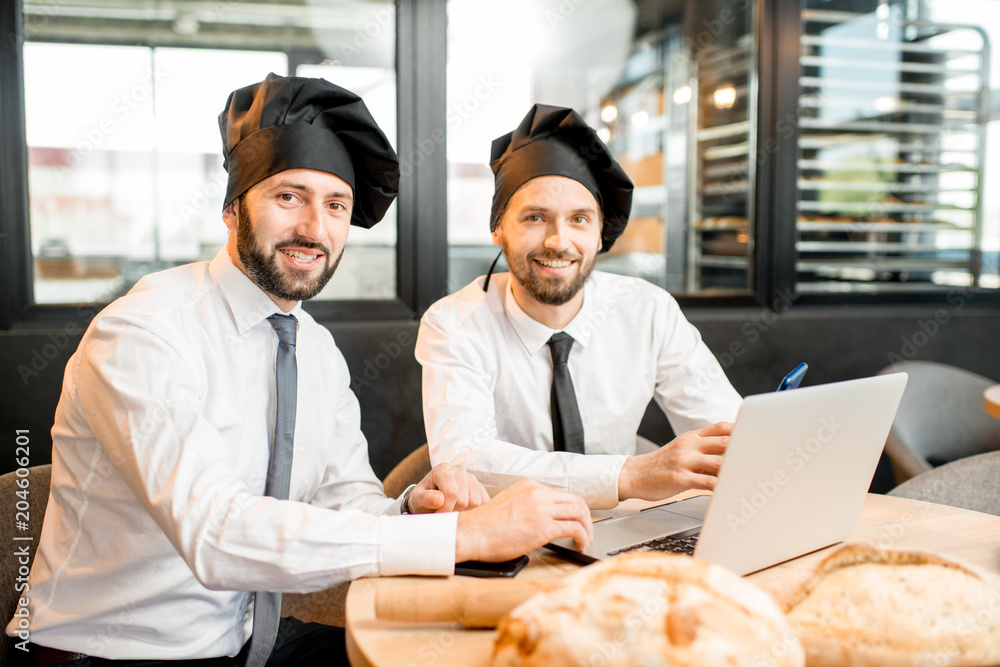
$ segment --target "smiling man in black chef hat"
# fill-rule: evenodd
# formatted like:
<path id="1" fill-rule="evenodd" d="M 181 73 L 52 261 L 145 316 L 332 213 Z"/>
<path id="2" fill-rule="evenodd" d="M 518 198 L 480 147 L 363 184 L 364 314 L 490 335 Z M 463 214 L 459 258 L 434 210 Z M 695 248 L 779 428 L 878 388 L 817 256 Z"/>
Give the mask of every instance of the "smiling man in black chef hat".
<path id="1" fill-rule="evenodd" d="M 29 583 L 31 594 L 7 629 L 19 642 L 12 654 L 20 664 L 159 664 L 264 665 L 341 663 L 345 660 L 342 630 L 280 618 L 281 592 L 320 590 L 363 575 L 450 574 L 457 560 L 507 561 L 562 535 L 586 544 L 591 534 L 590 515 L 581 497 L 531 482 L 489 500 L 482 486 L 459 466 L 441 465 L 396 499 L 387 498 L 371 469 L 347 366 L 329 332 L 301 308 L 301 301 L 317 294 L 334 273 L 351 225 L 370 227 L 381 219 L 397 192 L 398 170 L 396 155 L 359 97 L 325 80 L 270 75 L 260 83 L 233 92 L 220 118 L 229 181 L 223 214 L 230 242 L 214 259 L 149 275 L 95 318 L 69 363 L 54 426 L 51 496 Z"/>
<path id="2" fill-rule="evenodd" d="M 423 407 L 432 462 L 460 462 L 494 493 L 527 476 L 584 496 L 592 508 L 611 508 L 624 498 L 662 499 L 691 488 L 713 489 L 741 398 L 731 386 L 718 363 L 668 292 L 642 280 L 593 270 L 598 254 L 609 250 L 626 227 L 631 207 L 633 185 L 596 132 L 573 109 L 535 104 L 516 129 L 493 141 L 490 165 L 496 179 L 490 222 L 493 242 L 502 248 L 510 273 L 488 275 L 434 304 L 422 318 L 415 353 L 423 368 Z M 637 455 L 637 429 L 651 398 L 663 409 L 679 437 L 654 452 Z"/>
<path id="3" fill-rule="evenodd" d="M 225 204 L 226 225 L 236 232 L 236 257 L 249 277 L 265 292 L 292 301 L 311 298 L 320 292 L 333 275 L 342 254 L 348 223 L 368 229 L 380 221 L 398 192 L 399 170 L 395 153 L 359 97 L 321 79 L 283 79 L 273 75 L 259 85 L 234 91 L 219 119 L 224 145 L 224 163 L 229 175 Z M 286 247 L 262 248 L 253 235 L 265 232 L 261 224 L 239 226 L 239 219 L 256 219 L 247 202 L 259 192 L 289 186 L 306 169 L 330 185 L 328 205 L 335 223 L 323 243 L 306 238 L 290 236 Z M 280 206 L 275 212 L 289 210 Z"/>

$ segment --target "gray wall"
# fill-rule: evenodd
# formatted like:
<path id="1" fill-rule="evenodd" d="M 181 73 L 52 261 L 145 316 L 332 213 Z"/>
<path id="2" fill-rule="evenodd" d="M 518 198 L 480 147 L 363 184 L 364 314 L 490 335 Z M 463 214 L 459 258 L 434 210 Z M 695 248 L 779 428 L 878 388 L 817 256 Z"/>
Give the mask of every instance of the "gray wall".
<path id="1" fill-rule="evenodd" d="M 772 391 L 782 376 L 802 360 L 811 366 L 803 386 L 870 375 L 895 361 L 911 358 L 949 363 L 1000 381 L 1000 309 L 978 308 L 972 296 L 939 309 L 870 307 L 832 308 L 794 308 L 782 313 L 764 310 L 694 310 L 687 312 L 723 365 L 734 386 L 742 395 Z M 373 469 L 383 477 L 399 459 L 424 441 L 420 401 L 419 366 L 412 357 L 417 323 L 406 321 L 328 325 L 349 363 L 353 385 L 362 405 L 362 427 L 369 441 Z M 79 342 L 80 334 L 59 331 L 0 331 L 0 435 L 7 444 L 0 460 L 0 473 L 13 469 L 15 429 L 30 431 L 32 465 L 50 461 L 50 430 L 66 361 Z M 643 427 L 643 434 L 661 440 L 667 437 L 668 427 L 660 415 L 650 413 Z"/>

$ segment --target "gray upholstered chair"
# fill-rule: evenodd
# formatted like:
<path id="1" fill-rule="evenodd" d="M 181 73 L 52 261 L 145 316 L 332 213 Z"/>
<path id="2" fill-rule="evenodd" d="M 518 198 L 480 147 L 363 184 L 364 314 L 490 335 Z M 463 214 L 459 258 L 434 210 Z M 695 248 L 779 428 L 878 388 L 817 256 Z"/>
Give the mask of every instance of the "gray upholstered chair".
<path id="1" fill-rule="evenodd" d="M 880 370 L 880 374 L 901 371 L 908 373 L 909 379 L 885 446 L 885 451 L 892 464 L 897 484 L 946 463 L 985 452 L 1000 450 L 1000 421 L 987 414 L 983 407 L 983 393 L 994 381 L 966 370 L 936 362 L 908 361 Z"/>
<path id="2" fill-rule="evenodd" d="M 11 553 L 25 545 L 32 560 L 37 547 L 49 494 L 51 466 L 47 464 L 28 468 L 28 477 L 20 477 L 16 471 L 0 475 L 0 505 L 4 508 L 3 519 L 0 523 L 0 543 L 6 551 L 0 561 L 0 625 L 6 627 L 16 611 L 18 600 L 23 594 L 14 587 L 18 584 L 20 560 Z M 4 635 L 0 640 L 0 665 L 6 664 L 16 638 L 9 638 Z M 26 521 L 18 516 L 18 502 L 25 500 L 30 504 Z M 27 527 L 22 531 L 18 526 L 17 520 L 23 520 Z M 26 487 L 18 485 L 20 479 L 28 479 Z M 27 494 L 18 495 L 18 491 L 26 490 Z M 28 537 L 32 539 L 14 539 Z"/>
<path id="3" fill-rule="evenodd" d="M 996 451 L 960 459 L 916 476 L 890 491 L 887 495 L 915 499 L 958 507 L 1000 516 L 1000 451 Z"/>

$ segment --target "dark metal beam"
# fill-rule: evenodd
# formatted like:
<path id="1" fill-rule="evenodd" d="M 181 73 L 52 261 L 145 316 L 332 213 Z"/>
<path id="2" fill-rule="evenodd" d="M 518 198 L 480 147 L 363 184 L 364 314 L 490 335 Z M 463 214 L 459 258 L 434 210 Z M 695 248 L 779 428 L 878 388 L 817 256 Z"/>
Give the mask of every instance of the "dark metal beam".
<path id="1" fill-rule="evenodd" d="M 27 152 L 25 133 L 22 47 L 24 38 L 19 2 L 2 2 L 0 6 L 0 330 L 7 330 L 32 302 L 32 286 L 30 236 L 28 224 Z"/>
<path id="2" fill-rule="evenodd" d="M 755 214 L 758 249 L 756 291 L 771 308 L 784 310 L 789 307 L 796 282 L 797 166 L 798 144 L 799 51 L 801 4 L 800 0 L 760 0 L 759 5 L 760 80 L 759 96 L 761 100 L 756 157 L 759 172 L 761 177 L 757 210 Z"/>
<path id="3" fill-rule="evenodd" d="M 401 188 L 398 207 L 397 273 L 398 295 L 419 315 L 447 291 L 447 176 L 446 147 L 446 100 L 445 89 L 447 16 L 445 0 L 397 0 L 398 149 L 401 168 Z"/>

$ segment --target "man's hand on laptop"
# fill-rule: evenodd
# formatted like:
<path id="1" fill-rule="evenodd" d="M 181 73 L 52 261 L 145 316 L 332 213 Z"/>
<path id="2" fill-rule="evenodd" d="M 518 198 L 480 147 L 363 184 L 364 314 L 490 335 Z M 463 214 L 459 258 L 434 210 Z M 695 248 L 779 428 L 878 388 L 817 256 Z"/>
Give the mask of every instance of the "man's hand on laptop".
<path id="1" fill-rule="evenodd" d="M 488 501 L 490 497 L 484 486 L 462 466 L 442 463 L 434 467 L 414 488 L 408 499 L 409 509 L 412 513 L 423 513 L 461 511 L 477 507 Z"/>
<path id="2" fill-rule="evenodd" d="M 733 426 L 731 422 L 720 422 L 704 428 L 684 433 L 654 452 L 628 458 L 621 470 L 618 483 L 619 499 L 638 498 L 648 500 L 660 500 L 690 489 L 713 490 L 720 470 Z"/>
<path id="3" fill-rule="evenodd" d="M 531 479 L 525 479 L 499 493 L 495 498 L 479 507 L 459 514 L 456 538 L 456 562 L 471 560 L 498 562 L 515 558 L 558 538 L 571 537 L 582 551 L 593 538 L 591 514 L 583 498 L 577 494 L 553 489 Z"/>

